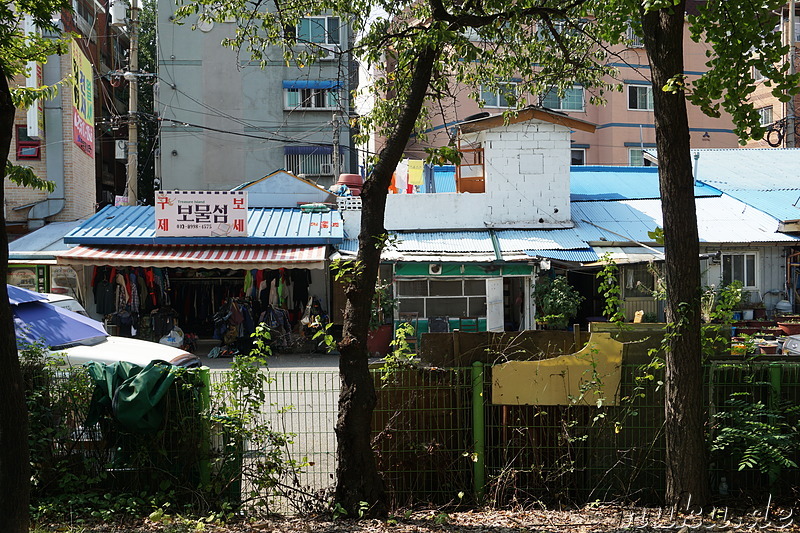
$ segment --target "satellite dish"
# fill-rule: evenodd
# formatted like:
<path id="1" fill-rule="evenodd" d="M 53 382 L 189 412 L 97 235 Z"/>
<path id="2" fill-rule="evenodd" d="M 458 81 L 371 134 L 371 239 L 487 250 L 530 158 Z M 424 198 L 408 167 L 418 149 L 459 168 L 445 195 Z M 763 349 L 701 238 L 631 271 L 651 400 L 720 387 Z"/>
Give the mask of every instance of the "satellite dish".
<path id="1" fill-rule="evenodd" d="M 197 24 L 196 25 L 197 29 L 205 33 L 209 32 L 213 29 L 214 25 L 213 21 L 202 20 L 198 20 Z"/>

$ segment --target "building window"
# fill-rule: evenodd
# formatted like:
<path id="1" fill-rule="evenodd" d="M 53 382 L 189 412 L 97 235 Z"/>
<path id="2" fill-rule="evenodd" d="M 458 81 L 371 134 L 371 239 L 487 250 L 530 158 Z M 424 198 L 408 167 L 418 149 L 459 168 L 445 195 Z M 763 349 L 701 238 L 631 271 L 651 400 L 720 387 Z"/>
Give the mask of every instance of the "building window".
<path id="1" fill-rule="evenodd" d="M 506 108 L 509 107 L 509 97 L 516 97 L 516 83 L 507 82 L 509 83 L 499 83 L 497 89 L 481 86 L 481 90 L 480 99 L 484 107 Z"/>
<path id="2" fill-rule="evenodd" d="M 554 110 L 577 111 L 584 111 L 584 92 L 583 87 L 577 86 L 566 89 L 563 97 L 559 97 L 556 89 L 552 88 L 541 98 L 541 106 Z"/>
<path id="3" fill-rule="evenodd" d="M 627 31 L 627 43 L 629 47 L 634 48 L 644 48 L 643 38 L 636 34 L 634 26 L 629 21 Z"/>
<path id="4" fill-rule="evenodd" d="M 339 17 L 307 17 L 300 20 L 297 29 L 297 39 L 303 42 L 318 44 L 340 44 L 340 21 Z"/>
<path id="5" fill-rule="evenodd" d="M 642 148 L 629 148 L 629 166 L 644 166 L 648 167 L 652 165 L 651 161 L 644 158 L 644 152 Z"/>
<path id="6" fill-rule="evenodd" d="M 723 285 L 728 285 L 734 281 L 740 281 L 745 288 L 756 288 L 756 254 L 752 253 L 746 253 L 744 254 L 722 254 L 722 279 Z"/>
<path id="7" fill-rule="evenodd" d="M 16 128 L 17 135 L 16 150 L 16 159 L 36 160 L 40 159 L 41 140 L 32 138 L 27 135 L 27 127 L 19 124 Z"/>
<path id="8" fill-rule="evenodd" d="M 571 149 L 571 165 L 576 166 L 585 165 L 585 149 Z"/>
<path id="9" fill-rule="evenodd" d="M 88 2 L 91 6 L 90 8 L 80 0 L 73 0 L 73 17 L 78 28 L 82 31 L 88 34 L 91 33 L 95 20 L 95 8 L 93 2 Z"/>
<path id="10" fill-rule="evenodd" d="M 759 115 L 759 121 L 762 126 L 769 125 L 773 123 L 773 106 L 768 106 L 756 109 L 756 110 Z"/>
<path id="11" fill-rule="evenodd" d="M 654 275 L 648 263 L 640 263 L 625 266 L 623 270 L 623 297 L 627 298 L 652 296 L 652 292 L 654 288 Z"/>
<path id="12" fill-rule="evenodd" d="M 753 80 L 756 82 L 766 79 L 763 73 L 757 68 L 756 67 L 752 67 L 752 72 Z"/>
<path id="13" fill-rule="evenodd" d="M 309 176 L 333 176 L 334 173 L 332 155 L 333 150 L 331 146 L 284 146 L 284 166 L 286 170 L 298 176 L 302 175 Z"/>
<path id="14" fill-rule="evenodd" d="M 628 110 L 653 110 L 654 106 L 653 99 L 653 93 L 652 86 L 648 85 L 638 85 L 628 84 Z"/>
<path id="15" fill-rule="evenodd" d="M 486 298 L 485 279 L 480 278 L 464 279 L 440 278 L 421 280 L 404 280 L 396 282 L 397 291 L 396 295 L 399 305 L 399 312 L 417 312 L 422 317 L 447 316 L 453 317 L 466 316 L 486 316 Z"/>
<path id="16" fill-rule="evenodd" d="M 338 109 L 340 104 L 339 95 L 339 89 L 335 87 L 288 87 L 284 86 L 284 109 L 289 110 L 293 110 L 299 108 L 306 109 L 329 110 Z"/>

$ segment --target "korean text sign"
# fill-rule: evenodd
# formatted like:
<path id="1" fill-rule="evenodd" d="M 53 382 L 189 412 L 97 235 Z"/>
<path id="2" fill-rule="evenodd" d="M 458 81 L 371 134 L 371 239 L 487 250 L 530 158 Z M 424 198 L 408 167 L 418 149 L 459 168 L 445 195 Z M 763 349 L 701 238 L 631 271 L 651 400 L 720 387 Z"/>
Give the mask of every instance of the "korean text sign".
<path id="1" fill-rule="evenodd" d="M 73 40 L 71 41 L 72 73 L 74 77 L 73 94 L 73 141 L 88 155 L 94 158 L 94 77 L 91 63 L 81 50 L 77 42 Z"/>
<path id="2" fill-rule="evenodd" d="M 155 224 L 157 237 L 244 237 L 248 236 L 247 220 L 248 206 L 246 191 L 158 191 L 155 198 Z"/>

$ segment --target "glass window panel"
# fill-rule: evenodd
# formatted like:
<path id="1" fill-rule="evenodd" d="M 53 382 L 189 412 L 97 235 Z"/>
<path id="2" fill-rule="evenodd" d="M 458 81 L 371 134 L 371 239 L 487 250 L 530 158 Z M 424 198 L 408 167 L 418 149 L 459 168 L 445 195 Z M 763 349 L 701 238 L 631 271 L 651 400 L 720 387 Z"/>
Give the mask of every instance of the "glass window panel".
<path id="1" fill-rule="evenodd" d="M 466 316 L 467 310 L 468 299 L 464 297 L 458 298 L 428 298 L 426 302 L 427 310 L 427 316 Z"/>
<path id="2" fill-rule="evenodd" d="M 460 296 L 463 294 L 462 289 L 462 280 L 430 280 L 430 296 Z"/>
<path id="3" fill-rule="evenodd" d="M 328 43 L 339 44 L 340 40 L 340 26 L 338 17 L 327 17 L 327 23 Z"/>
<path id="4" fill-rule="evenodd" d="M 468 279 L 464 281 L 464 294 L 469 295 L 482 296 L 486 294 L 486 283 L 485 279 Z"/>
<path id="5" fill-rule="evenodd" d="M 298 38 L 303 41 L 314 43 L 325 43 L 325 37 L 326 31 L 324 18 L 314 17 L 300 19 L 298 31 Z"/>
<path id="6" fill-rule="evenodd" d="M 723 285 L 729 285 L 733 281 L 732 274 L 732 256 L 728 255 L 724 255 L 722 260 L 723 280 Z"/>
<path id="7" fill-rule="evenodd" d="M 401 281 L 397 282 L 398 294 L 400 296 L 428 296 L 428 288 L 426 280 L 418 280 L 416 281 Z"/>
<path id="8" fill-rule="evenodd" d="M 585 151 L 582 149 L 571 149 L 571 165 L 585 165 Z"/>
<path id="9" fill-rule="evenodd" d="M 300 102 L 300 95 L 298 89 L 286 89 L 286 108 L 294 108 L 298 106 Z"/>
<path id="10" fill-rule="evenodd" d="M 469 307 L 467 316 L 486 316 L 486 297 L 470 297 L 468 305 Z"/>
<path id="11" fill-rule="evenodd" d="M 581 87 L 568 88 L 563 99 L 561 109 L 568 110 L 583 110 L 584 106 L 583 101 L 583 88 Z"/>
<path id="12" fill-rule="evenodd" d="M 481 94 L 480 98 L 484 103 L 485 107 L 497 107 L 497 94 L 493 91 L 481 86 Z"/>
<path id="13" fill-rule="evenodd" d="M 323 108 L 327 106 L 326 97 L 326 90 L 315 89 L 313 90 L 314 98 L 314 106 L 312 107 L 319 108 Z"/>
<path id="14" fill-rule="evenodd" d="M 559 99 L 555 88 L 552 88 L 544 95 L 541 101 L 541 106 L 552 109 L 560 109 L 560 104 Z"/>
<path id="15" fill-rule="evenodd" d="M 339 106 L 338 97 L 338 90 L 334 89 L 327 90 L 327 107 L 335 108 Z"/>
<path id="16" fill-rule="evenodd" d="M 416 312 L 421 316 L 425 316 L 425 298 L 405 298 L 399 300 L 398 309 L 400 313 Z"/>
<path id="17" fill-rule="evenodd" d="M 745 278 L 744 285 L 748 287 L 752 287 L 756 286 L 755 279 L 755 254 L 748 254 L 744 256 L 745 260 Z"/>
<path id="18" fill-rule="evenodd" d="M 647 264 L 637 264 L 624 267 L 624 297 L 643 297 L 648 296 L 653 289 L 654 285 L 654 278 L 652 273 L 650 272 Z"/>

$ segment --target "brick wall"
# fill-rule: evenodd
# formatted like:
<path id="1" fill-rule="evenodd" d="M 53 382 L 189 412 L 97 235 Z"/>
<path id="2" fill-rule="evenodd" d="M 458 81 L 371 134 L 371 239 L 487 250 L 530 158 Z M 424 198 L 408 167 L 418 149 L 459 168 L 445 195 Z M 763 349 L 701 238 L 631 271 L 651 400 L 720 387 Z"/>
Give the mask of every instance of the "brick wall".
<path id="1" fill-rule="evenodd" d="M 60 91 L 59 95 L 56 99 L 62 110 L 61 126 L 63 134 L 64 158 L 64 189 L 53 193 L 54 198 L 63 195 L 66 205 L 61 212 L 46 220 L 51 221 L 64 221 L 73 220 L 91 215 L 95 210 L 95 159 L 83 152 L 73 141 L 72 114 L 73 97 L 71 88 L 67 87 Z M 23 222 L 27 220 L 28 209 L 14 210 L 13 208 L 44 200 L 48 197 L 45 192 L 17 186 L 5 178 L 4 182 L 6 217 L 8 222 Z M 48 139 L 45 131 L 39 160 L 24 160 L 18 161 L 12 157 L 13 163 L 31 166 L 39 177 L 48 179 L 46 168 L 46 159 Z M 60 57 L 61 72 L 70 72 L 70 55 Z M 15 124 L 26 125 L 26 111 L 17 110 Z M 11 149 L 14 156 L 17 141 L 15 133 Z M 24 84 L 24 79 L 13 80 L 19 84 Z"/>

